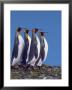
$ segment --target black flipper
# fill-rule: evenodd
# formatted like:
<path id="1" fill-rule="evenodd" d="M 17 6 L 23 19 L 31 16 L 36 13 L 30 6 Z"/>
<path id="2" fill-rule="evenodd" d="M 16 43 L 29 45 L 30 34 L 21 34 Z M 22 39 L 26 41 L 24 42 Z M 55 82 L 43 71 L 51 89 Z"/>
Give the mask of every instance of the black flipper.
<path id="1" fill-rule="evenodd" d="M 25 46 L 23 50 L 22 57 L 22 62 L 20 62 L 24 65 L 26 65 L 27 53 L 29 45 L 29 42 L 27 38 L 25 38 Z"/>
<path id="2" fill-rule="evenodd" d="M 19 43 L 18 36 L 15 36 L 14 45 L 12 55 L 11 60 L 11 64 L 12 62 L 14 57 L 17 58 L 18 54 L 18 45 Z"/>

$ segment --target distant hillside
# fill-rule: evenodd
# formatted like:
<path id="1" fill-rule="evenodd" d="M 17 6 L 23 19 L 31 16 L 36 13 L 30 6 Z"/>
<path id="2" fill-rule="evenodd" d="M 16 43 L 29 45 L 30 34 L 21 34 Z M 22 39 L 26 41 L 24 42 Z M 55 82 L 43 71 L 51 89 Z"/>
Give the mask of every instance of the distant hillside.
<path id="1" fill-rule="evenodd" d="M 19 68 L 19 67 L 16 69 L 11 69 L 11 79 L 61 79 L 61 67 L 55 66 L 49 66 L 44 64 L 41 68 L 40 71 L 36 66 L 33 71 L 30 67 L 27 71 L 23 71 L 25 70 L 23 68 Z"/>

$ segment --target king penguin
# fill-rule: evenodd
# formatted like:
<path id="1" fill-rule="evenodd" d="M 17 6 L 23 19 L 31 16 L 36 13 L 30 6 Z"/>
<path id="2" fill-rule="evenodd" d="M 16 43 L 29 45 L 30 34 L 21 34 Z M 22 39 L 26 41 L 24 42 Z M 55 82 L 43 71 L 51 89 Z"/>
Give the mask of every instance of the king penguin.
<path id="1" fill-rule="evenodd" d="M 14 66 L 20 63 L 21 62 L 21 58 L 24 45 L 24 41 L 23 38 L 20 33 L 21 32 L 21 28 L 19 27 L 16 32 L 14 44 L 14 46 L 12 54 L 11 62 L 11 66 Z"/>
<path id="2" fill-rule="evenodd" d="M 32 35 L 31 44 L 29 56 L 28 65 L 32 66 L 34 68 L 36 60 L 38 59 L 40 52 L 40 42 L 38 37 L 36 33 L 38 32 L 38 29 L 36 28 L 32 30 Z"/>
<path id="3" fill-rule="evenodd" d="M 40 44 L 40 48 L 41 46 L 40 50 L 40 54 L 38 59 L 36 63 L 36 64 L 39 68 L 40 70 L 40 68 L 45 60 L 46 60 L 46 58 L 48 54 L 48 44 L 44 34 L 44 32 L 39 32 Z"/>
<path id="4" fill-rule="evenodd" d="M 21 61 L 22 65 L 26 65 L 26 64 L 28 61 L 30 49 L 31 42 L 31 38 L 28 33 L 29 33 L 29 30 L 27 29 L 25 30 L 24 31 L 24 38 L 25 44 L 22 54 L 22 63 Z"/>

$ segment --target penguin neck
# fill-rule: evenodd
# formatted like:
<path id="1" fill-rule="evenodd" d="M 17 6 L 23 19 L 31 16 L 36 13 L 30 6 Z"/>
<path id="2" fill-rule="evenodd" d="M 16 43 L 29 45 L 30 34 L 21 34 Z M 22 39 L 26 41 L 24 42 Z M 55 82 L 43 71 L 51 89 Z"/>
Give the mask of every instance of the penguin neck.
<path id="1" fill-rule="evenodd" d="M 41 36 L 41 41 L 44 41 L 44 36 Z"/>
<path id="2" fill-rule="evenodd" d="M 18 34 L 19 37 L 21 37 L 21 34 Z"/>
<path id="3" fill-rule="evenodd" d="M 32 32 L 32 35 L 35 36 L 36 36 L 36 33 Z"/>
<path id="4" fill-rule="evenodd" d="M 19 36 L 18 34 L 19 40 L 22 36 L 19 34 Z"/>
<path id="5" fill-rule="evenodd" d="M 44 38 L 44 36 L 40 36 L 43 38 Z"/>
<path id="6" fill-rule="evenodd" d="M 25 38 L 28 38 L 29 34 L 28 36 L 28 33 L 25 33 Z"/>
<path id="7" fill-rule="evenodd" d="M 44 36 L 40 36 L 43 38 L 44 38 Z"/>
<path id="8" fill-rule="evenodd" d="M 20 35 L 20 33 L 16 33 L 16 37 L 19 37 Z"/>
<path id="9" fill-rule="evenodd" d="M 25 34 L 24 38 L 25 42 L 29 41 L 29 37 L 28 33 L 25 33 Z"/>

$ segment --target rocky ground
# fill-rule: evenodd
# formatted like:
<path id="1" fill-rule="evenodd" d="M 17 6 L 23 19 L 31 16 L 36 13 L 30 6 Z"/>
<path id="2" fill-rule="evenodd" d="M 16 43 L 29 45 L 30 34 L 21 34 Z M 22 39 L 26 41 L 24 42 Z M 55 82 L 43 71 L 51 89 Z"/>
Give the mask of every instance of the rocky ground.
<path id="1" fill-rule="evenodd" d="M 41 68 L 40 71 L 38 67 L 35 67 L 34 70 L 30 68 L 26 71 L 21 67 L 19 67 L 15 69 L 11 69 L 11 79 L 61 79 L 61 67 L 57 66 L 49 66 L 44 64 Z"/>

